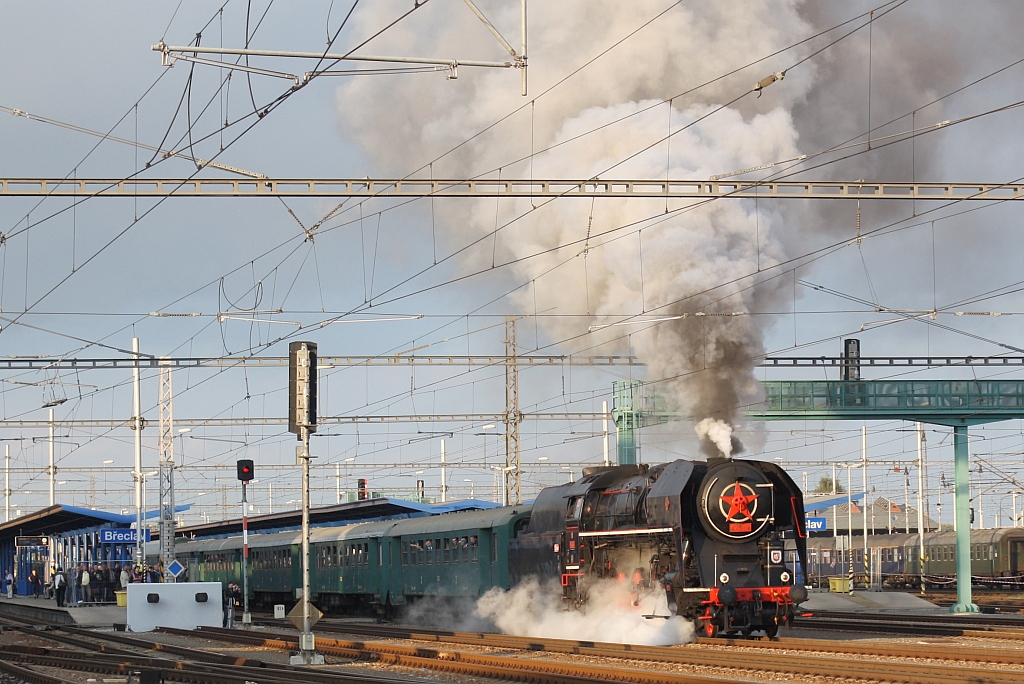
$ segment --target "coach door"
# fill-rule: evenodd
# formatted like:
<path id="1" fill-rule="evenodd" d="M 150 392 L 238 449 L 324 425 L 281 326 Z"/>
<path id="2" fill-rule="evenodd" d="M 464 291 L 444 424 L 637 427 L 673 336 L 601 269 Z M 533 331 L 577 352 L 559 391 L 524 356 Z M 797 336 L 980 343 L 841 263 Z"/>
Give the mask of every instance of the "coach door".
<path id="1" fill-rule="evenodd" d="M 1024 568 L 1024 541 L 1015 540 L 1011 540 L 1010 543 L 1009 573 L 1014 576 L 1019 575 Z"/>

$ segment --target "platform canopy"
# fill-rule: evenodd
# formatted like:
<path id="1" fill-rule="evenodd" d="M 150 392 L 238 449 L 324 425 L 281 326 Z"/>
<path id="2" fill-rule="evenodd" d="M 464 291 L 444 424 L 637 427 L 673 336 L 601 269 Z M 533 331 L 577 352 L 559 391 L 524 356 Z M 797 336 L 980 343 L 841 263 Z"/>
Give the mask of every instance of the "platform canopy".
<path id="1" fill-rule="evenodd" d="M 376 498 L 310 509 L 310 525 L 324 526 L 367 522 L 386 519 L 427 516 L 465 510 L 474 510 L 498 507 L 495 503 L 478 500 L 463 500 L 439 504 L 430 504 L 398 499 Z M 239 534 L 242 530 L 242 518 L 237 518 L 176 529 L 178 537 L 193 539 Z M 301 509 L 278 513 L 248 517 L 248 528 L 250 532 L 259 531 L 297 529 L 301 524 Z"/>
<path id="2" fill-rule="evenodd" d="M 62 504 L 57 504 L 13 519 L 0 525 L 0 542 L 19 536 L 57 536 L 67 532 L 89 528 L 110 526 L 129 528 L 137 521 L 134 514 L 124 515 L 93 509 Z M 156 518 L 159 512 L 154 510 L 146 513 L 145 518 Z M 176 511 L 188 510 L 192 504 L 176 506 Z"/>

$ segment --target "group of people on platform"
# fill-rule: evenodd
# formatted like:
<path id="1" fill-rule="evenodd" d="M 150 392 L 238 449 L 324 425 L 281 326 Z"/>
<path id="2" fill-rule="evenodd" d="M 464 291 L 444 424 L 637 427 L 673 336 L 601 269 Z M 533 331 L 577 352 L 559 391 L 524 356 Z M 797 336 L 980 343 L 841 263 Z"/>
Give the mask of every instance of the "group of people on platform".
<path id="1" fill-rule="evenodd" d="M 55 566 L 46 582 L 34 568 L 28 578 L 28 595 L 38 598 L 55 598 L 58 607 L 84 603 L 115 603 L 115 592 L 125 590 L 128 584 L 142 582 L 155 583 L 164 581 L 164 569 L 162 563 L 152 566 L 134 566 L 129 563 L 101 563 L 92 565 L 80 564 L 68 570 Z M 9 569 L 3 574 L 3 591 L 9 599 L 13 598 L 16 589 L 14 573 Z"/>

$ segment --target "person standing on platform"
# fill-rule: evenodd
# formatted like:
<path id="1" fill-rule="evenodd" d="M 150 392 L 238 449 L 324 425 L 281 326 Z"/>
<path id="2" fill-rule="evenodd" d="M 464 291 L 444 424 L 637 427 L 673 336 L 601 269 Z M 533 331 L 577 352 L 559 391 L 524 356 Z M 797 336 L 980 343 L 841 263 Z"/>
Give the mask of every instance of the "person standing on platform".
<path id="1" fill-rule="evenodd" d="M 4 579 L 6 594 L 8 599 L 13 599 L 14 578 L 10 569 L 8 569 L 5 575 Z"/>
<path id="2" fill-rule="evenodd" d="M 105 564 L 106 581 L 107 593 L 106 600 L 109 602 L 115 602 L 115 592 L 118 588 L 119 579 L 119 575 L 116 564 Z"/>
<path id="3" fill-rule="evenodd" d="M 28 579 L 30 589 L 34 599 L 38 599 L 40 597 L 42 590 L 42 581 L 35 569 L 33 569 Z"/>
<path id="4" fill-rule="evenodd" d="M 89 603 L 93 601 L 92 593 L 90 572 L 86 566 L 83 566 L 80 574 L 81 576 L 82 598 L 83 601 Z"/>
<path id="5" fill-rule="evenodd" d="M 73 594 L 72 602 L 76 604 L 82 602 L 82 592 L 81 581 L 82 565 L 80 564 L 75 568 L 72 579 L 71 586 Z"/>
<path id="6" fill-rule="evenodd" d="M 65 600 L 67 585 L 67 580 L 62 568 L 63 567 L 58 567 L 53 580 L 54 591 L 57 605 L 59 607 L 65 607 Z"/>
<path id="7" fill-rule="evenodd" d="M 128 569 L 128 565 L 126 564 L 121 567 L 119 579 L 120 585 L 120 589 L 123 591 L 127 589 L 127 587 L 131 580 L 131 576 Z"/>

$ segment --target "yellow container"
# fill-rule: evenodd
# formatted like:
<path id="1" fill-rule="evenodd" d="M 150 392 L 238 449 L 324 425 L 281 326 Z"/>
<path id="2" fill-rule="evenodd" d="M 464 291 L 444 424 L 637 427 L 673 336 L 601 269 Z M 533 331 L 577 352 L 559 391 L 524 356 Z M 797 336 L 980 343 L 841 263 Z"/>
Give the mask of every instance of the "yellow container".
<path id="1" fill-rule="evenodd" d="M 834 577 L 829 578 L 830 592 L 835 593 L 849 593 L 850 589 L 850 579 L 846 577 Z"/>
<path id="2" fill-rule="evenodd" d="M 116 603 L 118 607 L 127 607 L 127 592 L 123 590 L 121 591 L 115 591 Z"/>

